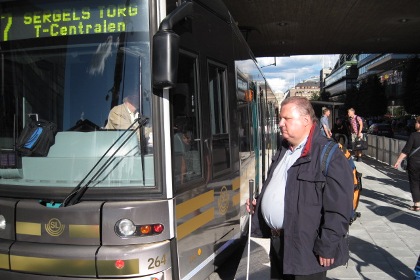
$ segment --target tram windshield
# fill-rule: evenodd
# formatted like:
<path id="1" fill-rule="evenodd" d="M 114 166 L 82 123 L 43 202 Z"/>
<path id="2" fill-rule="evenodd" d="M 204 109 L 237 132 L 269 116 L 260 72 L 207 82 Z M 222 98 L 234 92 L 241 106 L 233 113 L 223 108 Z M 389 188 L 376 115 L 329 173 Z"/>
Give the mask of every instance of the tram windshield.
<path id="1" fill-rule="evenodd" d="M 149 9 L 147 0 L 52 1 L 13 1 L 0 3 L 1 24 L 0 45 L 0 157 L 0 185 L 24 185 L 54 187 L 73 187 L 86 178 L 94 187 L 141 187 L 154 185 L 153 149 L 151 107 Z M 146 125 L 137 123 L 138 117 L 148 118 Z"/>

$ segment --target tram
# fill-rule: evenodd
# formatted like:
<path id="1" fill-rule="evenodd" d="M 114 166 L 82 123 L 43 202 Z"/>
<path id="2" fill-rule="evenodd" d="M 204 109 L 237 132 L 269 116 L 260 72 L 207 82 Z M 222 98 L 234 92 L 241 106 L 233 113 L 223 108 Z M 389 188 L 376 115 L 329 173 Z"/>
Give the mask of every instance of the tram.
<path id="1" fill-rule="evenodd" d="M 185 1 L 125 0 L 45 0 L 9 1 L 0 1 L 0 108 L 0 278 L 25 280 L 66 279 L 204 279 L 214 271 L 230 250 L 246 232 L 247 214 L 244 206 L 250 183 L 254 182 L 256 191 L 264 180 L 270 158 L 276 149 L 277 121 L 277 102 L 242 35 L 222 1 L 216 0 Z M 128 127 L 109 127 L 111 110 L 127 100 L 134 97 L 136 111 L 128 110 L 132 124 Z M 39 147 L 44 148 L 45 153 L 35 150 Z"/>

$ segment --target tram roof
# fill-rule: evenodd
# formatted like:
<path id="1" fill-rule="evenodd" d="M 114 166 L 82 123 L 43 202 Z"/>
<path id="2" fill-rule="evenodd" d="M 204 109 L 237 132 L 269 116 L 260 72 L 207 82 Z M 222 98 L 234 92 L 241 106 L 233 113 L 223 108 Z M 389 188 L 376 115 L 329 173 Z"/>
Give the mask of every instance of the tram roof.
<path id="1" fill-rule="evenodd" d="M 384 1 L 369 1 L 351 0 L 347 1 L 327 0 L 223 0 L 243 33 L 253 52 L 256 57 L 283 56 L 310 54 L 374 53 L 420 53 L 420 1 L 416 0 Z"/>

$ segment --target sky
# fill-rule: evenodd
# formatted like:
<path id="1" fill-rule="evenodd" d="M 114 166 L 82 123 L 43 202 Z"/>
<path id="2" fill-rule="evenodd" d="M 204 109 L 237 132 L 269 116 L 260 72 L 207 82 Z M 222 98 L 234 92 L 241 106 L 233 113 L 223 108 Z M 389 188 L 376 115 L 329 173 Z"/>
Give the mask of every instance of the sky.
<path id="1" fill-rule="evenodd" d="M 276 66 L 266 66 L 274 63 L 275 59 L 274 57 L 257 58 L 257 60 L 270 86 L 275 93 L 283 93 L 298 83 L 315 76 L 319 78 L 320 70 L 324 67 L 329 67 L 333 68 L 339 56 L 338 54 L 334 55 L 305 55 L 285 57 L 276 57 Z"/>

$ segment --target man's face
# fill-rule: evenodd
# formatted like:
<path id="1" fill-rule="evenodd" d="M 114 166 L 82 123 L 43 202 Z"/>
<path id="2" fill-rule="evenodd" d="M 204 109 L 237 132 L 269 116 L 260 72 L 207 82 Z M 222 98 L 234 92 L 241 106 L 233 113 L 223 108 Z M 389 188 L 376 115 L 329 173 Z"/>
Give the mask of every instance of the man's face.
<path id="1" fill-rule="evenodd" d="M 282 106 L 280 113 L 280 127 L 283 137 L 291 144 L 295 146 L 301 143 L 308 134 L 311 128 L 310 124 L 310 120 L 309 116 L 301 116 L 299 112 L 296 108 L 296 104 L 290 103 Z"/>
<path id="2" fill-rule="evenodd" d="M 128 102 L 127 101 L 126 105 L 130 111 L 131 112 L 135 112 L 137 110 L 135 106 L 132 104 Z"/>
<path id="3" fill-rule="evenodd" d="M 325 114 L 328 118 L 329 117 L 331 112 L 329 110 L 325 112 Z"/>
<path id="4" fill-rule="evenodd" d="M 352 110 L 348 111 L 348 115 L 350 118 L 354 117 L 354 111 L 350 111 Z"/>

